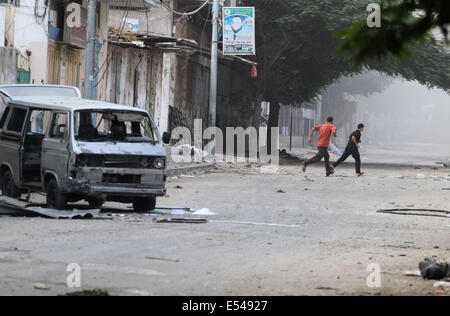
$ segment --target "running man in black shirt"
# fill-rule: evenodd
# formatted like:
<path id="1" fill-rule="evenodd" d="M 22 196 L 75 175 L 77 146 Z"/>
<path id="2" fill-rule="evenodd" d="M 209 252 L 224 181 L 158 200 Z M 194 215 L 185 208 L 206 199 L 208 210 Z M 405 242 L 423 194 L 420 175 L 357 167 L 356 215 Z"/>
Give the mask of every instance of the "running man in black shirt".
<path id="1" fill-rule="evenodd" d="M 357 176 L 360 177 L 364 175 L 364 172 L 361 172 L 361 162 L 359 150 L 361 141 L 361 136 L 364 129 L 364 124 L 359 124 L 357 130 L 351 134 L 350 139 L 349 137 L 349 142 L 341 158 L 337 162 L 332 165 L 333 170 L 339 165 L 343 162 L 351 155 L 355 159 L 356 169 Z"/>

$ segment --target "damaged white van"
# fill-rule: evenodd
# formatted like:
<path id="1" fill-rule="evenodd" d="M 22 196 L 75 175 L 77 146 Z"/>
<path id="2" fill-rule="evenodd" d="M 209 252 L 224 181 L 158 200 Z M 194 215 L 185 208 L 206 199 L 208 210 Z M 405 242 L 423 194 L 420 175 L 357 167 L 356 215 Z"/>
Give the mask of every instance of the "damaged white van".
<path id="1" fill-rule="evenodd" d="M 100 207 L 106 200 L 132 204 L 136 213 L 155 209 L 157 197 L 166 195 L 165 182 L 166 155 L 162 139 L 151 116 L 146 111 L 136 108 L 108 103 L 82 99 L 78 96 L 27 96 L 7 95 L 7 89 L 0 87 L 0 93 L 9 98 L 0 120 L 0 151 L 1 187 L 3 195 L 15 198 L 19 197 L 21 193 L 38 191 L 46 193 L 47 204 L 48 208 L 65 209 L 68 202 L 87 200 L 92 207 Z M 170 141 L 170 134 L 165 133 L 164 142 Z"/>

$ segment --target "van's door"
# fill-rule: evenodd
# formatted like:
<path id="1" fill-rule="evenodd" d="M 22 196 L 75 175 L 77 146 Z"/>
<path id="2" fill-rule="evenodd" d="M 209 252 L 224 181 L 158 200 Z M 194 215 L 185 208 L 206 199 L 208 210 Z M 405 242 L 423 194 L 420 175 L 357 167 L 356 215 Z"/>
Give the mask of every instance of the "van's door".
<path id="1" fill-rule="evenodd" d="M 12 106 L 7 108 L 8 113 L 5 114 L 10 118 L 1 122 L 2 126 L 0 133 L 0 140 L 2 149 L 0 154 L 1 162 L 9 168 L 12 174 L 13 179 L 16 186 L 21 187 L 22 185 L 22 152 L 21 152 L 23 144 L 23 131 L 25 127 L 25 122 L 27 117 L 28 109 L 23 107 L 16 106 Z"/>
<path id="2" fill-rule="evenodd" d="M 51 118 L 48 130 L 42 144 L 42 159 L 41 163 L 43 174 L 51 173 L 56 179 L 61 189 L 64 189 L 64 180 L 68 179 L 68 162 L 70 154 L 69 151 L 69 114 L 66 112 L 53 112 Z"/>

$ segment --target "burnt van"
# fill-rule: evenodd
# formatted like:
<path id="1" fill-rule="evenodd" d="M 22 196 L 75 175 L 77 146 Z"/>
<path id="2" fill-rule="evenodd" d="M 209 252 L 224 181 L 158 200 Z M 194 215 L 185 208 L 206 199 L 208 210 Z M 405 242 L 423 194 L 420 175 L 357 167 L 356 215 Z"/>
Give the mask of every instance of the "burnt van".
<path id="1" fill-rule="evenodd" d="M 60 97 L 55 86 L 47 95 L 42 91 L 37 95 L 11 93 L 11 88 L 0 87 L 0 94 L 5 104 L 0 120 L 0 170 L 2 195 L 17 199 L 23 192 L 45 192 L 47 207 L 55 209 L 66 209 L 68 203 L 86 200 L 92 207 L 99 208 L 106 201 L 132 203 L 136 212 L 152 211 L 156 205 L 156 198 L 166 194 L 165 184 L 166 154 L 162 139 L 150 114 L 142 109 L 96 101 L 81 99 L 77 91 L 69 97 L 64 90 Z M 165 133 L 164 138 L 166 143 L 170 140 L 170 134 Z"/>

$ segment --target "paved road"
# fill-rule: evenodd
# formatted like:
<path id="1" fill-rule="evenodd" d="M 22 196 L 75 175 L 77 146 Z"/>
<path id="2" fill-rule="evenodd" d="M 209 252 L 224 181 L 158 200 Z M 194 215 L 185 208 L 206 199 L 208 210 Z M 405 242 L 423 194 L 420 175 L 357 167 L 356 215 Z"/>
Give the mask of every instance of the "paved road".
<path id="1" fill-rule="evenodd" d="M 450 146 L 439 144 L 417 144 L 413 143 L 407 144 L 387 144 L 380 146 L 366 145 L 363 143 L 360 151 L 363 164 L 377 166 L 410 166 L 433 167 L 438 166 L 435 162 L 442 162 L 447 163 L 450 167 Z M 297 149 L 293 149 L 292 153 L 302 159 L 309 158 L 316 153 L 316 149 L 312 147 Z M 338 156 L 331 152 L 332 160 L 334 161 L 338 160 Z M 353 161 L 350 157 L 346 163 L 353 164 Z M 346 146 L 340 146 L 339 148 L 342 152 Z"/>
<path id="2" fill-rule="evenodd" d="M 447 209 L 449 204 L 450 192 L 441 189 L 450 187 L 449 169 L 369 169 L 367 177 L 356 179 L 350 166 L 338 170 L 335 177 L 325 179 L 321 165 L 312 167 L 304 175 L 298 165 L 283 166 L 277 175 L 260 174 L 255 167 L 237 169 L 229 166 L 191 178 L 171 179 L 168 185 L 170 197 L 159 200 L 160 206 L 186 206 L 194 208 L 206 207 L 217 213 L 208 224 L 160 224 L 152 222 L 155 217 L 129 214 L 105 221 L 66 221 L 37 218 L 0 217 L 0 295 L 55 295 L 74 291 L 66 286 L 67 264 L 76 263 L 81 265 L 82 289 L 101 288 L 118 295 L 326 295 L 424 294 L 435 293 L 431 282 L 402 275 L 403 271 L 414 269 L 422 258 L 433 256 L 446 260 L 450 259 L 449 240 L 450 219 L 398 216 L 375 213 L 380 208 L 413 207 Z M 381 288 L 368 288 L 367 283 L 367 267 L 372 263 L 379 264 L 381 269 Z M 44 283 L 50 290 L 33 289 L 35 283 Z"/>

